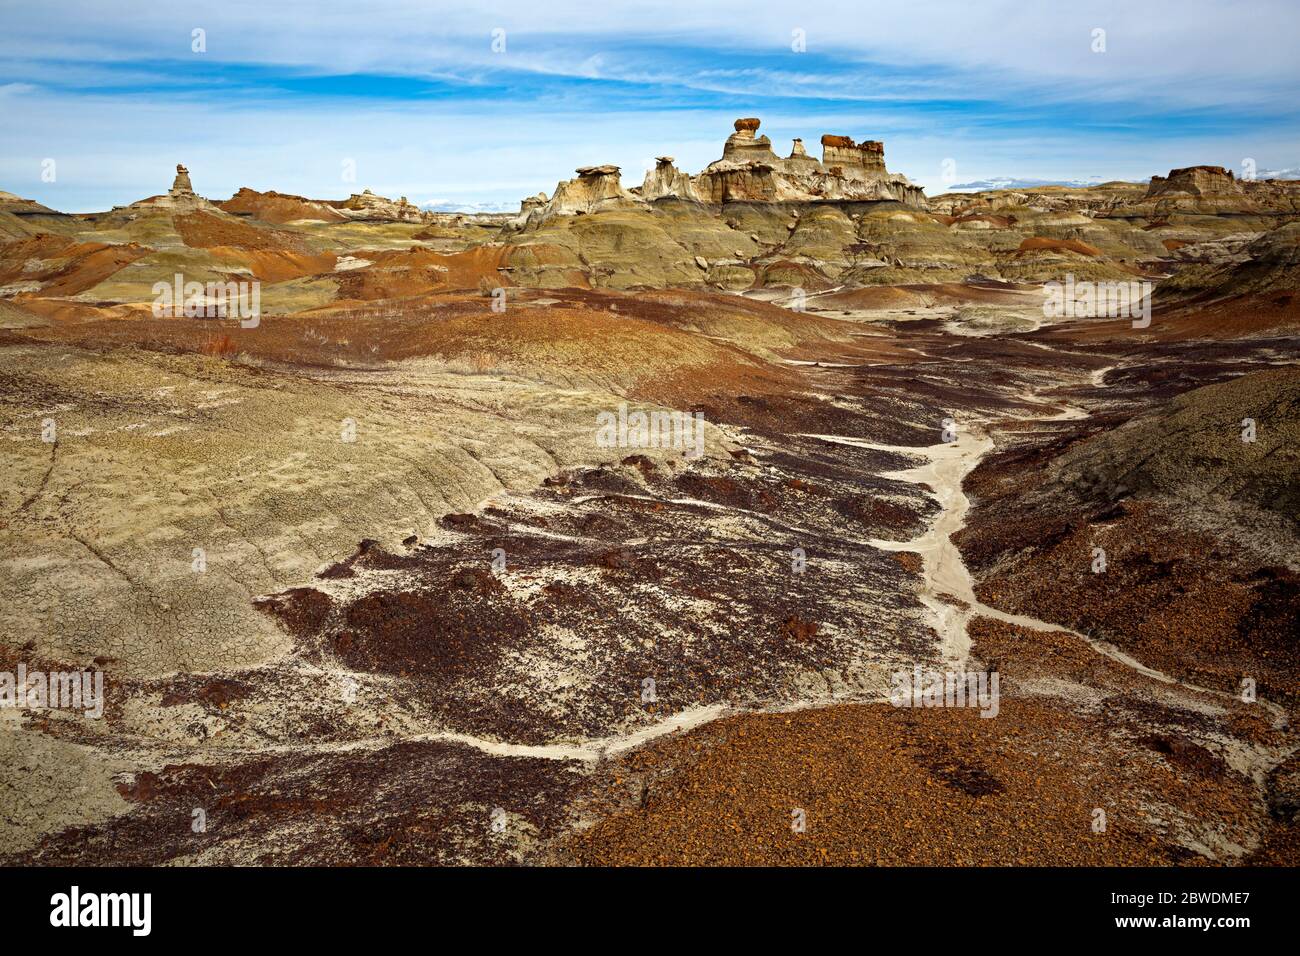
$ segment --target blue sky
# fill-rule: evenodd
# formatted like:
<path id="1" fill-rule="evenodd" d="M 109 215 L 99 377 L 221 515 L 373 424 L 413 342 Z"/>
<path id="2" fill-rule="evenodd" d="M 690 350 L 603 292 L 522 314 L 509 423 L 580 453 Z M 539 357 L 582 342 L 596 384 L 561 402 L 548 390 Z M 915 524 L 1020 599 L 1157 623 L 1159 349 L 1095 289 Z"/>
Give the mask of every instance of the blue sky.
<path id="1" fill-rule="evenodd" d="M 198 192 L 220 200 L 243 185 L 333 199 L 364 188 L 422 203 L 480 203 L 510 207 L 588 164 L 616 162 L 631 186 L 658 154 L 669 154 L 692 173 L 716 158 L 736 116 L 757 116 L 780 153 L 799 135 L 815 154 L 823 132 L 885 140 L 887 164 L 936 193 L 944 191 L 944 160 L 953 160 L 957 182 L 1007 176 L 1039 179 L 1144 178 L 1176 166 L 1210 162 L 1238 169 L 1250 158 L 1263 170 L 1300 166 L 1300 5 L 1288 2 L 984 2 L 880 3 L 658 2 L 438 3 L 391 0 L 372 2 L 69 2 L 41 5 L 0 0 L 0 188 L 70 211 L 105 209 L 166 190 L 176 162 L 186 163 Z M 46 159 L 55 160 L 53 183 L 41 179 Z M 205 50 L 194 51 L 194 30 L 202 30 Z"/>

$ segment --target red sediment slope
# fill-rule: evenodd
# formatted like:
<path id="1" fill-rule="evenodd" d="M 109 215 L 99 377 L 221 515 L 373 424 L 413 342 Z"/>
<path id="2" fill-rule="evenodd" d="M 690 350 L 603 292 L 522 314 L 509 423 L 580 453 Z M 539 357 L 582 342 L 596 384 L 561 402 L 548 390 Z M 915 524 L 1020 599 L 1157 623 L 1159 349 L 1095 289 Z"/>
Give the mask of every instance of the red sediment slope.
<path id="1" fill-rule="evenodd" d="M 1023 240 L 1017 251 L 1017 258 L 1027 252 L 1042 251 L 1067 251 L 1090 257 L 1096 257 L 1101 255 L 1101 250 L 1091 245 L 1075 239 L 1053 239 L 1045 237 L 1031 237 Z"/>

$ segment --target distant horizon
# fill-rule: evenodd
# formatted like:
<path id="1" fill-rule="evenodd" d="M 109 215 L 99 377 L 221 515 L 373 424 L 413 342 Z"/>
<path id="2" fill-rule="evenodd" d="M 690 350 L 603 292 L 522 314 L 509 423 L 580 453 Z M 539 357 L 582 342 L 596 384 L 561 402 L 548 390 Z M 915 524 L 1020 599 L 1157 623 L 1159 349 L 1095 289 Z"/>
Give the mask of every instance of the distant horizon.
<path id="1" fill-rule="evenodd" d="M 1227 8 L 1208 2 L 1125 5 L 1095 0 L 1043 11 L 1000 2 L 976 8 L 946 0 L 894 12 L 834 2 L 795 11 L 729 0 L 708 6 L 633 2 L 594 11 L 579 3 L 489 3 L 474 11 L 410 0 L 381 0 L 358 17 L 353 6 L 200 2 L 183 9 L 142 9 L 127 23 L 110 8 L 75 0 L 55 22 L 38 7 L 9 7 L 0 36 L 0 102 L 9 123 L 0 162 L 0 189 L 72 214 L 101 211 L 165 191 L 176 162 L 191 167 L 200 194 L 225 198 L 243 186 L 326 199 L 364 190 L 425 205 L 511 207 L 594 163 L 618 164 L 629 187 L 664 153 L 693 174 L 717 158 L 735 117 L 757 115 L 780 156 L 795 136 L 812 145 L 823 132 L 884 141 L 887 166 L 936 195 L 963 184 L 994 180 L 1139 181 L 1189 164 L 1285 171 L 1300 166 L 1300 71 L 1290 46 L 1300 27 L 1300 8 L 1274 0 Z"/>
<path id="2" fill-rule="evenodd" d="M 1151 176 L 1135 179 L 1105 179 L 1098 177 L 1068 180 L 1039 180 L 996 177 L 942 187 L 942 192 L 926 193 L 931 198 L 948 193 L 991 191 L 1001 189 L 1024 189 L 1044 187 L 1084 187 L 1116 182 L 1144 185 L 1150 182 Z M 488 202 L 433 200 L 412 203 L 423 211 L 451 214 L 471 215 L 475 214 L 496 215 L 518 212 L 523 196 L 520 200 L 496 204 Z M 107 207 L 92 209 L 64 209 L 41 203 L 56 212 L 72 215 L 86 215 L 106 212 L 165 194 L 164 190 Z M 370 187 L 363 187 L 338 196 L 313 196 L 282 188 L 270 187 L 257 192 L 274 192 L 315 201 L 341 201 Z M 1300 179 L 1300 168 L 1279 170 L 1260 170 L 1256 178 L 1293 180 Z M 250 187 L 239 187 L 229 196 L 198 194 L 215 203 L 225 202 L 241 189 Z M 397 196 L 385 196 L 370 189 L 373 194 L 392 200 L 401 198 Z M 23 200 L 35 197 L 19 195 Z M 625 182 L 625 187 L 638 184 Z M 0 192 L 13 192 L 0 188 Z M 687 170 L 693 174 L 699 170 Z M 546 190 L 548 197 L 552 190 Z"/>
<path id="3" fill-rule="evenodd" d="M 1099 177 L 1071 180 L 1036 180 L 1011 177 L 996 177 L 943 187 L 944 192 L 983 191 L 993 189 L 1099 185 L 1109 182 L 1129 182 L 1140 186 L 1150 181 L 1149 176 L 1141 179 L 1121 180 L 1106 180 Z M 525 195 L 512 202 L 493 203 L 470 200 L 460 201 L 433 199 L 426 201 L 416 201 L 407 195 L 407 200 L 424 211 L 469 214 L 475 213 L 494 214 L 517 212 Z M 329 202 L 346 200 L 350 196 L 368 191 L 379 197 L 392 200 L 402 198 L 396 195 L 385 195 L 367 187 L 357 188 L 334 195 L 311 195 L 288 188 L 273 186 L 255 191 L 262 193 L 272 192 L 313 201 Z M 105 208 L 83 209 L 62 209 L 46 203 L 40 203 L 57 212 L 73 215 L 82 215 L 100 213 L 166 195 L 168 189 L 164 188 Z M 201 188 L 196 187 L 196 194 L 214 203 L 225 202 L 247 186 L 240 186 L 229 195 L 204 193 Z M 42 202 L 34 197 L 15 193 L 11 190 L 0 188 L 0 192 L 8 192 L 21 198 Z M 639 182 L 624 181 L 624 187 L 638 186 Z M 554 188 L 543 190 L 549 198 Z M 693 175 L 701 170 L 684 170 Z M 195 170 L 189 169 L 192 179 L 195 174 Z M 942 193 L 937 192 L 929 195 L 936 196 Z"/>

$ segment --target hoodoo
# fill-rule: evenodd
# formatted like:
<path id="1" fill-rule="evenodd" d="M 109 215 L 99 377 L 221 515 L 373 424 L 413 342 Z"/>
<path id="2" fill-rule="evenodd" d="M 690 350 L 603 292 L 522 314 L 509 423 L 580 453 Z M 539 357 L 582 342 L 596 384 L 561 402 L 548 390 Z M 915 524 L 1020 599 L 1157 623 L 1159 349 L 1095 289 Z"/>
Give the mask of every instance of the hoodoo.
<path id="1" fill-rule="evenodd" d="M 212 209 L 214 205 L 194 192 L 187 167 L 182 164 L 177 164 L 174 180 L 168 192 L 146 198 L 130 204 L 126 207 L 113 207 L 126 209 L 147 208 L 188 212 L 201 209 Z"/>
<path id="2" fill-rule="evenodd" d="M 187 167 L 179 163 L 176 167 L 176 175 L 169 194 L 173 197 L 177 198 L 182 197 L 191 197 L 195 195 L 192 186 Z"/>
<path id="3" fill-rule="evenodd" d="M 889 173 L 885 165 L 883 142 L 868 140 L 858 144 L 846 136 L 829 134 L 822 136 L 823 157 L 821 162 L 808 155 L 801 139 L 795 139 L 788 159 L 776 156 L 767 137 L 756 135 L 761 121 L 750 117 L 736 120 L 734 133 L 725 141 L 722 158 L 709 165 L 695 180 L 697 193 L 706 201 L 718 203 L 733 201 L 867 201 L 894 200 L 923 209 L 926 204 L 923 189 L 911 183 L 905 176 Z"/>
<path id="4" fill-rule="evenodd" d="M 620 184 L 618 166 L 606 165 L 578 168 L 578 179 L 561 182 L 549 203 L 526 201 L 513 225 L 518 228 L 558 215 L 585 214 L 616 206 L 673 198 L 716 204 L 729 202 L 896 201 L 917 208 L 927 208 L 924 190 L 901 175 L 890 173 L 885 166 L 883 142 L 870 140 L 857 143 L 849 137 L 829 134 L 822 136 L 823 160 L 808 155 L 801 138 L 794 139 L 789 157 L 781 158 L 773 150 L 769 137 L 758 133 L 762 120 L 747 116 L 734 121 L 734 131 L 724 142 L 722 156 L 694 177 L 676 168 L 672 156 L 659 156 L 641 186 L 626 191 Z"/>
<path id="5" fill-rule="evenodd" d="M 639 191 L 640 198 L 647 201 L 663 198 L 676 198 L 692 200 L 699 200 L 689 175 L 676 168 L 673 156 L 661 156 L 656 159 L 656 167 L 648 172 Z"/>

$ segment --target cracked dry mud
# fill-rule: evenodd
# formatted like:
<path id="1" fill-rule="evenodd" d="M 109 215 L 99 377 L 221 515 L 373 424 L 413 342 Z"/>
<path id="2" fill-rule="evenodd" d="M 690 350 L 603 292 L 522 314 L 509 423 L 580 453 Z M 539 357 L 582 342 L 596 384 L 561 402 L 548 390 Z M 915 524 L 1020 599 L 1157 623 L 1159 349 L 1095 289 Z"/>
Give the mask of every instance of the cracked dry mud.
<path id="1" fill-rule="evenodd" d="M 0 708 L 0 861 L 8 864 L 419 863 L 1208 864 L 1296 863 L 1297 582 L 1299 377 L 1293 304 L 1205 333 L 1201 306 L 1158 315 L 1149 335 L 1095 320 L 1043 323 L 1038 292 L 1009 282 L 832 288 L 804 311 L 707 289 L 513 288 L 504 316 L 482 295 L 446 287 L 394 289 L 377 254 L 352 270 L 337 300 L 266 316 L 256 331 L 223 321 L 157 320 L 56 294 L 21 300 L 24 317 L 0 332 L 2 669 L 103 670 L 108 704 L 100 721 L 57 710 Z M 595 416 L 620 404 L 704 413 L 705 454 L 598 446 Z M 891 707 L 891 674 L 917 666 L 997 671 L 1000 712 Z M 506 261 L 501 251 L 421 253 L 424 282 Z M 1256 442 L 1239 440 L 1244 417 L 1259 421 Z M 1107 571 L 1091 571 L 1096 547 L 1107 550 Z"/>

